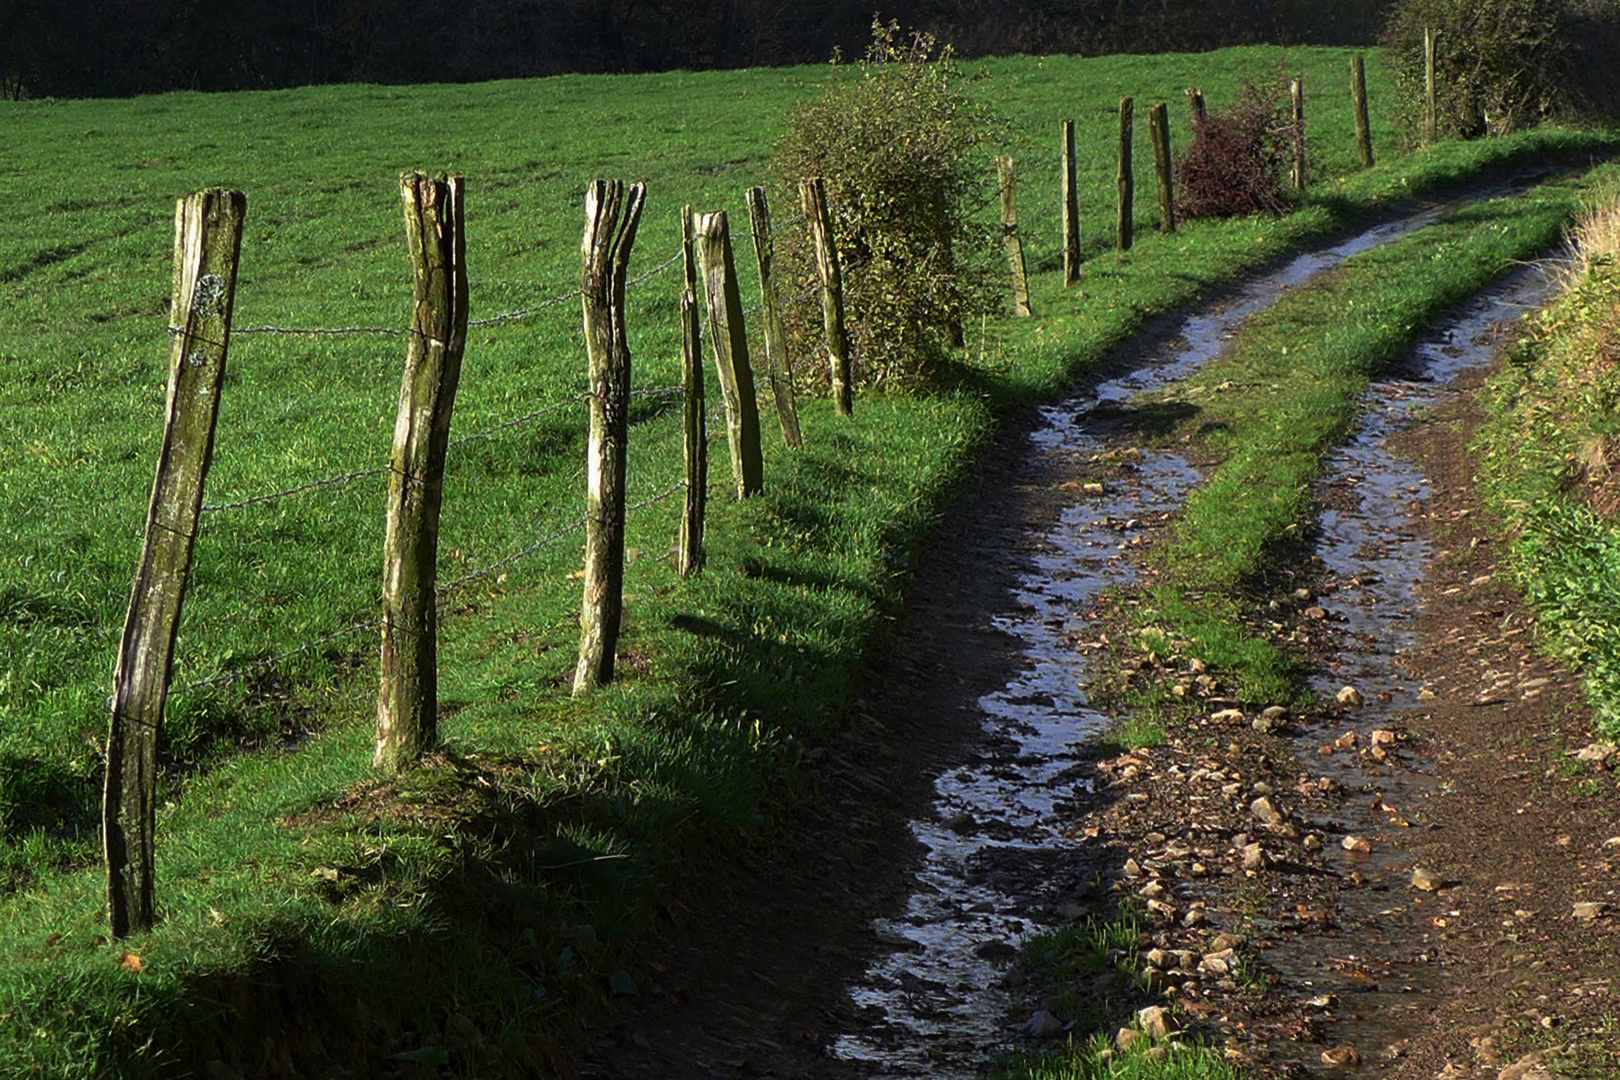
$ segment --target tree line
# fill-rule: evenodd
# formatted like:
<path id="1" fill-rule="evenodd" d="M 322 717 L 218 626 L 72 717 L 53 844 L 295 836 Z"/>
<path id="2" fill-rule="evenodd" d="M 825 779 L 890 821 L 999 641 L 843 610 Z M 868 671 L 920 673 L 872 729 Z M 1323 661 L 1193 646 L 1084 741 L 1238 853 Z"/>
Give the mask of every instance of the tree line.
<path id="1" fill-rule="evenodd" d="M 351 81 L 409 83 L 540 76 L 568 72 L 627 72 L 767 66 L 826 61 L 836 50 L 857 57 L 864 48 L 874 15 L 874 0 L 429 0 L 248 0 L 230 5 L 189 0 L 0 0 L 0 92 L 11 97 L 119 96 L 176 89 L 237 90 Z M 1377 40 L 1392 0 L 895 0 L 877 13 L 954 43 L 960 55 L 1190 51 L 1255 42 L 1286 44 L 1369 44 Z"/>

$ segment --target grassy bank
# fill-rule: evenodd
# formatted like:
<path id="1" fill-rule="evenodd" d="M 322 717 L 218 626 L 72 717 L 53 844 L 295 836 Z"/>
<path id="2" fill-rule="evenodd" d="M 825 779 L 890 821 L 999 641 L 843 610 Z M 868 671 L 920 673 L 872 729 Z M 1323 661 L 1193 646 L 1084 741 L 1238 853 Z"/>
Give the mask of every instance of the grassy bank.
<path id="1" fill-rule="evenodd" d="M 1478 448 L 1484 453 L 1483 492 L 1509 529 L 1511 565 L 1536 614 L 1542 643 L 1581 674 L 1603 737 L 1620 740 L 1620 590 L 1620 536 L 1613 519 L 1620 502 L 1615 469 L 1620 462 L 1617 416 L 1616 340 L 1620 330 L 1620 275 L 1614 264 L 1620 252 L 1620 188 L 1612 178 L 1593 193 L 1571 236 L 1577 257 L 1561 296 L 1523 324 L 1523 336 L 1491 381 L 1487 399 L 1493 419 L 1479 435 Z"/>
<path id="2" fill-rule="evenodd" d="M 598 173 L 648 179 L 653 199 L 632 273 L 654 270 L 675 253 L 679 205 L 739 207 L 792 100 L 840 71 L 807 70 L 556 80 L 461 87 L 348 88 L 108 102 L 0 103 L 20 153 L 2 164 L 23 228 L 0 239 L 0 347 L 14 376 L 0 392 L 16 436 L 0 450 L 0 525 L 8 560 L 0 594 L 0 949 L 0 1074 L 69 1077 L 173 1072 L 219 1058 L 241 1073 L 380 1074 L 414 1061 L 462 1075 L 503 1076 L 562 1052 L 601 999 L 634 994 L 649 972 L 634 950 L 664 881 L 772 813 L 847 702 L 875 627 L 900 611 L 907 571 L 937 509 L 1010 408 L 1053 394 L 1145 322 L 1278 255 L 1420 191 L 1547 155 L 1604 149 L 1603 137 L 1555 131 L 1398 157 L 1379 118 L 1386 165 L 1339 179 L 1355 153 L 1348 108 L 1315 110 L 1316 195 L 1298 215 L 1149 232 L 1123 257 L 1092 230 L 1083 288 L 1060 289 L 1056 223 L 1026 194 L 1037 318 L 976 327 L 963 386 L 932 398 L 863 400 L 849 423 L 818 401 L 805 411 L 806 451 L 768 447 L 764 497 L 713 505 L 708 573 L 682 584 L 666 563 L 675 505 L 655 502 L 634 514 L 622 684 L 581 700 L 567 695 L 577 620 L 581 497 L 583 349 L 568 292 L 576 278 L 580 191 Z M 169 791 L 160 815 L 159 929 L 122 945 L 104 941 L 95 813 L 104 702 L 159 435 L 173 197 L 213 182 L 243 187 L 250 197 L 237 326 L 399 327 L 408 308 L 392 175 L 402 166 L 452 167 L 467 173 L 475 320 L 561 298 L 555 306 L 471 334 L 455 434 L 480 435 L 452 451 L 442 548 L 445 579 L 501 564 L 454 593 L 441 629 L 444 754 L 399 784 L 377 784 L 368 771 L 375 649 L 373 617 L 382 522 L 378 476 L 212 513 L 204 522 L 166 735 Z M 239 335 L 233 348 L 210 502 L 226 504 L 376 467 L 386 453 L 402 352 L 392 338 Z M 996 60 L 982 86 L 1031 149 L 1053 140 L 1059 116 L 1075 115 L 1084 147 L 1106 146 L 1119 93 L 1173 100 L 1195 80 L 1218 106 L 1244 74 L 1269 71 L 1274 51 L 1240 50 L 1200 57 Z M 637 387 L 655 391 L 677 381 L 674 283 L 667 269 L 630 292 Z M 653 499 L 678 479 L 678 421 L 667 398 L 647 396 L 633 418 L 632 501 Z M 1344 51 L 1298 50 L 1290 60 L 1326 87 L 1348 68 Z M 1089 156 L 1082 205 L 1106 207 L 1113 166 Z"/>

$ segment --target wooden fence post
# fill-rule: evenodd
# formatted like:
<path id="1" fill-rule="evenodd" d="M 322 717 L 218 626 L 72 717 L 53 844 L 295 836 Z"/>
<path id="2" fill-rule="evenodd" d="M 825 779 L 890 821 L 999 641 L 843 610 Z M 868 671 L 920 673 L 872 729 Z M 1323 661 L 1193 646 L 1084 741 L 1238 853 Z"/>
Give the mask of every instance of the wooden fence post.
<path id="1" fill-rule="evenodd" d="M 1187 87 L 1185 91 L 1189 106 L 1192 122 L 1195 128 L 1207 119 L 1207 108 L 1205 98 L 1201 88 L 1195 87 Z"/>
<path id="2" fill-rule="evenodd" d="M 590 376 L 586 535 L 580 647 L 573 688 L 574 696 L 611 682 L 622 618 L 627 451 L 631 369 L 624 310 L 628 265 L 645 200 L 645 184 L 636 183 L 627 190 L 619 180 L 596 180 L 586 194 L 580 291 Z"/>
<path id="3" fill-rule="evenodd" d="M 1352 79 L 1352 93 L 1356 127 L 1357 140 L 1362 167 L 1369 168 L 1374 165 L 1374 158 L 1370 127 L 1364 58 L 1358 54 L 1351 59 Z"/>
<path id="4" fill-rule="evenodd" d="M 852 414 L 853 392 L 849 342 L 845 322 L 841 270 L 832 231 L 830 214 L 823 177 L 804 179 L 801 183 L 802 206 L 807 218 L 816 252 L 818 272 L 822 288 L 824 326 L 829 354 L 831 385 L 836 413 L 847 416 Z"/>
<path id="5" fill-rule="evenodd" d="M 104 852 L 107 866 L 110 933 L 115 939 L 151 929 L 155 921 L 155 806 L 158 785 L 157 744 L 167 698 L 176 635 L 188 581 L 225 370 L 246 200 L 242 192 L 209 189 L 179 200 L 175 217 L 175 259 L 171 315 L 172 330 L 164 441 L 153 484 L 142 556 L 133 584 L 114 674 L 103 803 Z"/>
<path id="6" fill-rule="evenodd" d="M 698 216 L 696 223 L 696 246 L 706 294 L 711 342 L 727 414 L 728 441 L 738 499 L 746 498 L 763 490 L 763 469 L 758 409 L 727 217 L 724 210 Z"/>
<path id="7" fill-rule="evenodd" d="M 1081 275 L 1081 243 L 1077 186 L 1077 167 L 1074 120 L 1066 119 L 1061 122 L 1062 136 L 1062 177 L 1061 181 L 1064 285 L 1068 286 L 1077 282 Z"/>
<path id="8" fill-rule="evenodd" d="M 1435 34 L 1432 29 L 1425 27 L 1424 36 L 1425 105 L 1423 123 L 1423 132 L 1425 145 L 1434 145 L 1438 140 L 1438 113 L 1435 66 L 1436 62 Z"/>
<path id="9" fill-rule="evenodd" d="M 469 303 L 466 267 L 462 177 L 434 177 L 408 171 L 401 176 L 401 191 L 413 280 L 413 316 L 391 455 L 384 557 L 381 668 L 374 767 L 391 773 L 404 769 L 437 743 L 436 615 L 437 550 L 444 467 L 465 342 Z"/>
<path id="10" fill-rule="evenodd" d="M 1001 209 L 1001 225 L 1011 273 L 1015 313 L 1020 316 L 1032 315 L 1030 303 L 1027 273 L 1022 242 L 1019 234 L 1016 193 L 1016 177 L 1013 160 L 1010 156 L 999 156 L 997 160 Z"/>
<path id="11" fill-rule="evenodd" d="M 1175 220 L 1171 146 L 1168 122 L 1168 107 L 1166 103 L 1160 102 L 1151 107 L 1150 114 L 1150 131 L 1155 157 L 1161 232 L 1174 233 L 1176 226 Z"/>
<path id="12" fill-rule="evenodd" d="M 786 348 L 773 271 L 774 248 L 768 204 L 764 187 L 749 188 L 746 194 L 761 289 L 762 308 L 765 319 L 764 339 L 767 375 L 771 385 L 779 422 L 785 444 L 792 449 L 802 448 L 802 438 L 796 410 L 791 361 Z"/>
<path id="13" fill-rule="evenodd" d="M 1307 169 L 1303 81 L 1303 74 L 1292 79 L 1290 86 L 1293 148 L 1292 183 L 1296 191 L 1304 192 L 1307 182 Z"/>
<path id="14" fill-rule="evenodd" d="M 682 210 L 682 226 L 685 275 L 681 299 L 682 361 L 684 392 L 683 434 L 686 493 L 678 544 L 678 571 L 684 579 L 700 573 L 705 560 L 704 533 L 707 487 L 707 426 L 700 324 L 696 295 L 697 283 L 693 210 L 689 205 Z"/>
<path id="15" fill-rule="evenodd" d="M 1124 252 L 1130 249 L 1133 241 L 1134 193 L 1134 177 L 1132 152 L 1133 98 L 1123 97 L 1119 107 L 1118 161 L 1117 188 L 1118 192 L 1117 251 Z"/>

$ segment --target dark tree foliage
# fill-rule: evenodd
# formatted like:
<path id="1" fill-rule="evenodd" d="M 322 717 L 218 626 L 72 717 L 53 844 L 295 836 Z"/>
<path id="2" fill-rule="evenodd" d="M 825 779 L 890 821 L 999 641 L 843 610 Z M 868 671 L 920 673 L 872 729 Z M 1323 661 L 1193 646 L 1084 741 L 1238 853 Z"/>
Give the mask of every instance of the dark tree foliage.
<path id="1" fill-rule="evenodd" d="M 1107 0 L 844 0 L 400 0 L 243 0 L 230 4 L 180 0 L 0 0 L 0 96 L 107 96 L 176 89 L 227 90 L 347 81 L 402 83 L 469 80 L 581 72 L 729 68 L 824 61 L 837 47 L 854 56 L 862 49 L 875 10 L 955 44 L 959 55 L 1134 52 L 1201 49 L 1251 42 L 1344 44 L 1372 42 L 1392 0 L 1158 0 L 1150 5 Z"/>

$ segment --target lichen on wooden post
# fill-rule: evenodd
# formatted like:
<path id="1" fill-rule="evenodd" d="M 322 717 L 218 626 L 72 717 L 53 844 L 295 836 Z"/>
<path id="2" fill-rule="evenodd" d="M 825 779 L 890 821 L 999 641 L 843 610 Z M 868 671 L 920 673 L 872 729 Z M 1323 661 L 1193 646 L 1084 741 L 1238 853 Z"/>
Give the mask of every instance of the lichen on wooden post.
<path id="1" fill-rule="evenodd" d="M 1001 213 L 1001 225 L 1011 274 L 1015 315 L 1028 317 L 1032 314 L 1024 252 L 1018 225 L 1016 186 L 1016 174 L 1012 157 L 1002 156 L 997 158 Z"/>
<path id="2" fill-rule="evenodd" d="M 1117 250 L 1121 252 L 1129 251 L 1133 242 L 1134 200 L 1134 172 L 1132 150 L 1134 101 L 1129 97 L 1123 97 L 1119 106 L 1117 193 L 1118 197 L 1117 230 Z"/>
<path id="3" fill-rule="evenodd" d="M 391 454 L 384 556 L 381 667 L 374 767 L 392 773 L 408 767 L 437 743 L 437 554 L 444 471 L 452 417 L 465 346 L 469 302 L 465 252 L 463 182 L 459 175 L 431 177 L 420 172 L 405 172 L 400 184 L 413 284 L 413 313 Z"/>
<path id="4" fill-rule="evenodd" d="M 727 216 L 723 210 L 698 216 L 696 223 L 697 254 L 705 289 L 711 343 L 727 416 L 728 441 L 736 486 L 736 497 L 740 499 L 759 493 L 763 487 L 763 465 L 757 402 Z"/>
<path id="5" fill-rule="evenodd" d="M 677 569 L 684 579 L 700 573 L 705 559 L 704 538 L 707 486 L 707 426 L 700 321 L 696 292 L 698 288 L 692 206 L 687 205 L 682 212 L 682 226 L 685 275 L 680 304 L 684 400 L 683 421 L 683 452 L 686 490 L 678 542 Z"/>
<path id="6" fill-rule="evenodd" d="M 768 202 L 764 187 L 749 188 L 746 195 L 761 290 L 761 310 L 764 317 L 764 340 L 767 376 L 771 386 L 784 443 L 793 450 L 802 448 L 802 437 L 796 409 L 791 359 L 787 351 L 774 274 L 774 246 Z"/>
<path id="7" fill-rule="evenodd" d="M 637 183 L 627 190 L 621 181 L 596 180 L 587 192 L 582 246 L 581 297 L 590 379 L 585 563 L 580 646 L 573 687 L 575 696 L 611 682 L 622 621 L 628 425 L 631 378 L 631 360 L 625 324 L 625 294 L 630 256 L 645 201 L 645 185 Z"/>
<path id="8" fill-rule="evenodd" d="M 1362 168 L 1371 168 L 1375 162 L 1370 130 L 1369 113 L 1364 58 L 1358 55 L 1351 58 L 1352 82 L 1352 95 L 1358 146 Z"/>
<path id="9" fill-rule="evenodd" d="M 155 808 L 158 786 L 157 744 L 167 700 L 176 636 L 189 579 L 206 477 L 209 469 L 226 363 L 246 201 L 242 192 L 208 189 L 180 200 L 176 209 L 171 341 L 164 439 L 152 489 L 142 555 L 134 580 L 114 672 L 103 800 L 103 834 L 108 883 L 110 933 L 115 939 L 151 929 L 156 919 L 155 860 Z"/>
<path id="10" fill-rule="evenodd" d="M 1168 105 L 1160 101 L 1150 109 L 1150 133 L 1154 150 L 1161 232 L 1174 233 L 1176 226 L 1175 221 L 1171 147 L 1168 120 Z"/>
<path id="11" fill-rule="evenodd" d="M 1062 162 L 1061 195 L 1062 202 L 1063 278 L 1065 287 L 1080 280 L 1082 269 L 1082 254 L 1077 187 L 1077 165 L 1074 120 L 1066 119 L 1061 122 Z"/>
<path id="12" fill-rule="evenodd" d="M 801 199 L 813 240 L 822 295 L 823 321 L 829 357 L 831 387 L 835 410 L 839 415 L 850 416 L 854 407 L 850 348 L 845 319 L 841 268 L 832 230 L 831 217 L 823 177 L 805 178 L 801 183 Z"/>

